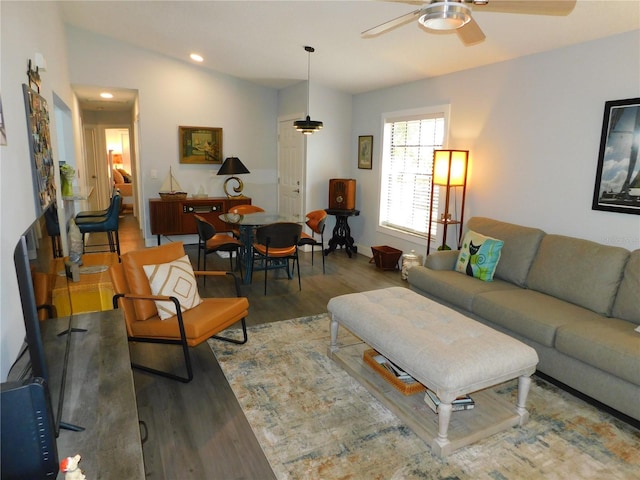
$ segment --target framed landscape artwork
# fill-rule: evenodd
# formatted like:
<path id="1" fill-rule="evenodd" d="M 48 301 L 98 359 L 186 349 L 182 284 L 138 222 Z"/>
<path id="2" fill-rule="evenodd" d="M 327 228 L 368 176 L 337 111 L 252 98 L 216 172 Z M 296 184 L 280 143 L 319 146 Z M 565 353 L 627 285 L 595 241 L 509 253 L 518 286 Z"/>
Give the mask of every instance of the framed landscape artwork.
<path id="1" fill-rule="evenodd" d="M 179 146 L 180 150 L 179 159 L 179 163 L 190 164 L 223 164 L 222 153 L 222 128 L 179 126 Z"/>
<path id="2" fill-rule="evenodd" d="M 372 169 L 372 159 L 373 137 L 371 134 L 366 136 L 359 136 L 358 149 L 358 169 Z"/>
<path id="3" fill-rule="evenodd" d="M 640 164 L 639 160 L 640 126 L 640 98 L 629 99 L 605 102 L 604 116 L 592 206 L 592 210 L 599 210 L 624 213 L 640 214 Z"/>

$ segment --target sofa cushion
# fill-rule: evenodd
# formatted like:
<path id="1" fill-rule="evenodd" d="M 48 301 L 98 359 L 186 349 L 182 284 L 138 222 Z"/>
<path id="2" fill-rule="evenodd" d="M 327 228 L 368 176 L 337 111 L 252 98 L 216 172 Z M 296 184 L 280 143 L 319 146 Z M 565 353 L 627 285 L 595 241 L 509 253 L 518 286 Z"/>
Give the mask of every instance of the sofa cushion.
<path id="1" fill-rule="evenodd" d="M 171 262 L 161 264 L 149 265 L 143 265 L 144 272 L 149 280 L 151 291 L 153 295 L 165 296 L 171 296 L 176 298 L 180 305 L 181 313 L 198 305 L 202 302 L 198 292 L 197 283 L 191 263 L 188 256 L 184 256 Z M 155 301 L 159 316 L 161 320 L 165 320 L 177 314 L 177 310 L 175 304 L 171 301 Z"/>
<path id="2" fill-rule="evenodd" d="M 421 293 L 423 292 L 430 296 L 444 300 L 450 304 L 467 310 L 471 310 L 473 298 L 478 294 L 482 292 L 501 290 L 518 289 L 515 285 L 499 280 L 491 282 L 484 282 L 472 277 L 467 276 L 452 270 L 447 271 L 435 270 L 419 266 L 415 266 L 408 270 L 408 278 L 411 288 Z"/>
<path id="3" fill-rule="evenodd" d="M 492 281 L 496 268 L 500 258 L 500 253 L 504 243 L 502 240 L 497 239 L 480 234 L 469 229 L 465 234 L 460 252 L 455 267 L 456 271 L 484 281 Z"/>
<path id="4" fill-rule="evenodd" d="M 584 307 L 606 316 L 610 314 L 629 254 L 627 250 L 617 247 L 603 245 L 586 240 L 551 234 L 543 238 L 527 278 L 527 287 L 542 292 Z"/>
<path id="5" fill-rule="evenodd" d="M 636 324 L 618 319 L 601 317 L 600 319 L 592 319 L 577 323 L 564 325 L 559 328 L 556 339 L 556 347 L 559 351 L 618 377 L 622 378 L 636 385 L 640 385 L 640 335 L 633 331 Z"/>
<path id="6" fill-rule="evenodd" d="M 640 325 L 640 303 L 639 299 L 640 291 L 640 250 L 635 250 L 630 255 L 625 268 L 623 278 L 619 287 L 612 311 L 612 316 L 633 322 Z"/>
<path id="7" fill-rule="evenodd" d="M 472 309 L 473 313 L 491 322 L 548 347 L 554 348 L 557 329 L 562 325 L 585 321 L 602 319 L 602 317 L 589 310 L 535 291 L 517 288 L 512 290 L 479 293 L 473 300 Z"/>
<path id="8" fill-rule="evenodd" d="M 541 240 L 546 232 L 536 228 L 526 227 L 482 217 L 472 217 L 467 224 L 467 228 L 476 232 L 505 241 L 501 252 L 501 256 L 495 272 L 495 277 L 515 284 L 519 286 L 524 286 L 532 262 Z"/>

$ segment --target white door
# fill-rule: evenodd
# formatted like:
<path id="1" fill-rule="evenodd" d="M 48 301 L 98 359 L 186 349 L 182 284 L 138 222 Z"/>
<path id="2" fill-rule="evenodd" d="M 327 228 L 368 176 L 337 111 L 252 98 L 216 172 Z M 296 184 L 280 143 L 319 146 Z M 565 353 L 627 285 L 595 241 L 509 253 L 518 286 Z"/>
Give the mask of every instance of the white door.
<path id="1" fill-rule="evenodd" d="M 100 180 L 99 182 L 97 163 L 98 159 L 96 141 L 96 132 L 94 127 L 84 127 L 84 148 L 86 159 L 85 163 L 87 171 L 86 176 L 87 187 L 91 187 L 93 191 L 88 200 L 89 205 L 88 210 L 98 210 L 106 207 L 102 201 L 104 194 Z"/>
<path id="2" fill-rule="evenodd" d="M 304 135 L 293 128 L 293 121 L 297 118 L 279 120 L 278 135 L 278 211 L 282 214 L 292 215 L 296 218 L 303 219 L 305 164 L 305 144 Z"/>

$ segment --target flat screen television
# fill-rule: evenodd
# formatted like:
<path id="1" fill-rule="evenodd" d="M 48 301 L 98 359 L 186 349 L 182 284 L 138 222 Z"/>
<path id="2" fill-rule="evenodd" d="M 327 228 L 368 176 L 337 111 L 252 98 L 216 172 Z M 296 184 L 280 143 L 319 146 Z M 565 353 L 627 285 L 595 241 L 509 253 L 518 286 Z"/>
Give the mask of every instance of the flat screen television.
<path id="1" fill-rule="evenodd" d="M 58 471 L 58 462 L 56 441 L 60 428 L 79 429 L 62 421 L 61 417 L 64 400 L 64 387 L 71 335 L 66 334 L 65 364 L 52 375 L 48 364 L 38 311 L 41 306 L 37 304 L 32 272 L 50 272 L 50 266 L 53 259 L 53 243 L 48 236 L 44 216 L 52 214 L 50 206 L 19 238 L 14 251 L 14 260 L 25 328 L 25 345 L 10 374 L 12 381 L 2 384 L 2 425 L 2 479 L 37 478 L 56 478 Z M 69 316 L 63 333 L 71 331 L 73 316 Z M 54 382 L 59 395 L 53 398 L 51 393 Z M 49 307 L 50 315 L 55 310 Z"/>

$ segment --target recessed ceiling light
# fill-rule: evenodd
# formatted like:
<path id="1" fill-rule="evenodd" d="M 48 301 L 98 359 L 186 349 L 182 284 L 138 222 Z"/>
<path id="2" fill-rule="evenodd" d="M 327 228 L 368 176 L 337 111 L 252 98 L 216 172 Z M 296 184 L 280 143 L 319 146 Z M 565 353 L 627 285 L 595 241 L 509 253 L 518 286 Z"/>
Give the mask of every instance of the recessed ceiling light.
<path id="1" fill-rule="evenodd" d="M 195 53 L 191 53 L 193 54 L 190 54 L 190 58 L 195 61 L 198 62 L 203 62 L 203 57 L 200 55 Z"/>
<path id="2" fill-rule="evenodd" d="M 101 94 L 100 92 L 100 97 L 105 99 L 109 99 L 113 98 L 113 94 L 106 92 L 102 92 Z"/>

